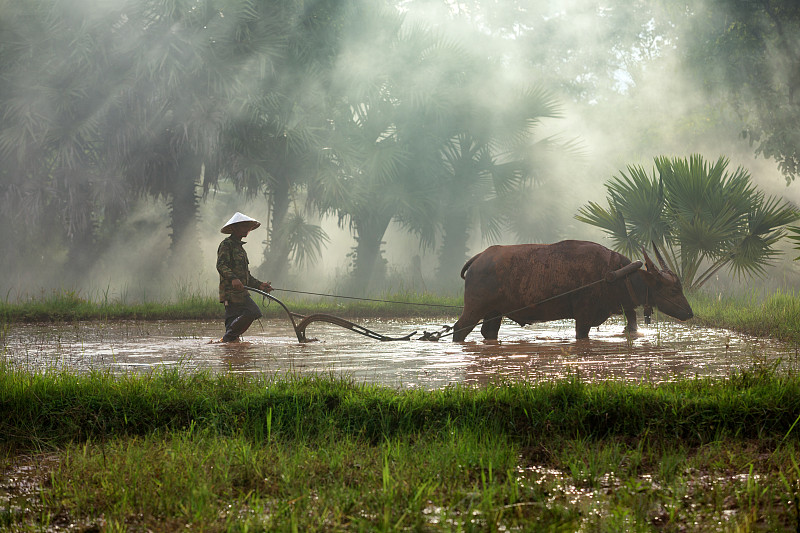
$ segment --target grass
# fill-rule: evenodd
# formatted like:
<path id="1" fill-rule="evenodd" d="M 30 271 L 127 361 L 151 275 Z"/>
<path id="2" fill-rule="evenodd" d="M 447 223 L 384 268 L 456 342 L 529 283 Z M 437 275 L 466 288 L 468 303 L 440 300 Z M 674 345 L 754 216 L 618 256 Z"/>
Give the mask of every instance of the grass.
<path id="1" fill-rule="evenodd" d="M 757 336 L 770 337 L 794 343 L 800 343 L 800 296 L 795 293 L 778 290 L 774 294 L 766 295 L 755 293 L 731 296 L 715 295 L 704 293 L 693 294 L 690 299 L 695 316 L 692 320 L 693 324 L 715 327 L 722 327 Z"/>
<path id="2" fill-rule="evenodd" d="M 96 298 L 65 289 L 10 301 L 8 298 L 0 303 L 0 321 L 4 324 L 19 322 L 48 322 L 94 320 L 159 320 L 182 319 L 221 319 L 224 310 L 215 297 L 184 290 L 175 301 L 159 301 L 127 302 L 125 298 L 111 299 L 105 292 Z M 757 294 L 726 296 L 700 292 L 688 296 L 695 315 L 690 324 L 729 329 L 758 336 L 771 337 L 794 343 L 800 343 L 800 295 L 780 290 L 768 295 Z M 370 300 L 331 298 L 315 298 L 276 291 L 276 295 L 294 312 L 305 315 L 324 313 L 350 318 L 368 317 L 449 316 L 458 315 L 463 304 L 463 297 L 404 291 L 374 295 Z M 284 318 L 285 312 L 276 303 L 270 303 L 254 292 L 253 297 L 260 305 L 266 318 Z"/>
<path id="3" fill-rule="evenodd" d="M 724 379 L 694 379 L 665 384 L 586 383 L 577 378 L 551 382 L 495 384 L 481 388 L 456 386 L 434 391 L 399 391 L 332 376 L 281 378 L 160 370 L 145 375 L 77 374 L 55 370 L 33 373 L 0 360 L 0 530 L 169 531 L 184 529 L 212 531 L 800 531 L 800 375 L 758 365 Z M 26 301 L 0 304 L 4 332 L 14 321 L 35 320 L 218 318 L 221 310 L 215 299 L 185 295 L 178 302 L 128 304 L 61 291 Z M 780 291 L 765 298 L 691 295 L 695 323 L 798 342 L 800 298 Z M 440 308 L 376 302 L 286 301 L 291 310 L 305 314 L 325 312 L 342 316 L 398 316 L 442 313 Z M 381 295 L 380 299 L 458 305 L 452 298 L 405 293 Z M 272 304 L 264 314 L 282 316 L 283 310 Z"/>
<path id="4" fill-rule="evenodd" d="M 483 388 L 453 387 L 438 391 L 398 391 L 378 386 L 358 385 L 336 378 L 297 378 L 290 381 L 203 372 L 184 375 L 178 370 L 116 376 L 96 371 L 86 375 L 61 371 L 30 373 L 5 367 L 0 377 L 0 405 L 3 411 L 0 430 L 7 445 L 33 443 L 42 448 L 79 440 L 103 438 L 108 435 L 142 436 L 155 429 L 181 429 L 200 422 L 221 434 L 244 433 L 257 439 L 266 434 L 315 435 L 332 430 L 355 434 L 372 442 L 454 424 L 478 425 L 479 430 L 524 440 L 537 432 L 571 437 L 577 433 L 593 438 L 647 434 L 696 442 L 711 441 L 720 434 L 762 439 L 784 434 L 800 413 L 800 379 L 748 373 L 739 374 L 723 382 L 697 379 L 662 385 L 630 385 L 620 382 L 586 383 L 576 379 L 536 384 L 508 384 Z"/>
<path id="5" fill-rule="evenodd" d="M 59 528 L 68 523 L 82 530 L 170 531 L 187 527 L 204 531 L 493 531 L 506 529 L 572 531 L 796 530 L 798 526 L 800 377 L 758 367 L 723 380 L 697 379 L 662 385 L 583 382 L 576 378 L 535 384 L 507 383 L 478 388 L 455 386 L 435 391 L 400 391 L 329 376 L 274 379 L 165 370 L 145 375 L 75 374 L 54 371 L 36 374 L 2 365 L 0 376 L 0 479 L 26 473 L 28 481 L 0 491 L 0 526 L 21 531 Z"/>
<path id="6" fill-rule="evenodd" d="M 217 297 L 193 293 L 183 293 L 173 301 L 157 301 L 129 302 L 124 299 L 109 299 L 106 294 L 96 297 L 71 290 L 55 290 L 30 297 L 0 302 L 0 320 L 6 323 L 23 322 L 49 322 L 95 320 L 159 320 L 182 319 L 218 319 L 224 315 L 224 310 Z M 346 317 L 372 317 L 437 316 L 458 314 L 462 302 L 460 298 L 451 296 L 439 296 L 428 293 L 400 292 L 379 294 L 371 298 L 379 301 L 325 298 L 294 298 L 275 291 L 275 295 L 293 312 L 305 315 L 316 313 L 326 313 Z M 252 297 L 260 304 L 265 317 L 285 317 L 285 312 L 276 304 L 263 299 L 260 295 L 253 293 Z"/>

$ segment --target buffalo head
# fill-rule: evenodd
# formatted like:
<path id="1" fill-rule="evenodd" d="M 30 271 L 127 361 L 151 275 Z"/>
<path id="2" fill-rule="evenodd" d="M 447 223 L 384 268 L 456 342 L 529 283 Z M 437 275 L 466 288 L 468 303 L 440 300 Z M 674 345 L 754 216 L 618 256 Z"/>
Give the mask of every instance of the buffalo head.
<path id="1" fill-rule="evenodd" d="M 660 310 L 668 315 L 681 320 L 687 320 L 693 317 L 693 312 L 690 305 L 684 296 L 681 283 L 677 276 L 668 267 L 654 243 L 653 248 L 662 269 L 655 266 L 643 247 L 642 248 L 645 260 L 646 270 L 640 270 L 640 274 L 647 285 L 653 299 L 652 303 Z"/>

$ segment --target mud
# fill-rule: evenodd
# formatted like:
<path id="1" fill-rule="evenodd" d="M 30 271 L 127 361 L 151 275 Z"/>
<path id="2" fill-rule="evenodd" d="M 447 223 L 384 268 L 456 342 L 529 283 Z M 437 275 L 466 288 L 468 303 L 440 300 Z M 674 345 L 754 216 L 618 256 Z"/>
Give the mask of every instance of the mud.
<path id="1" fill-rule="evenodd" d="M 662 382 L 697 376 L 724 376 L 757 363 L 792 364 L 798 360 L 797 347 L 768 339 L 749 337 L 728 331 L 696 327 L 691 324 L 661 321 L 642 328 L 636 338 L 630 339 L 622 335 L 623 321 L 609 321 L 599 328 L 593 328 L 588 340 L 575 341 L 573 321 L 560 321 L 523 327 L 508 322 L 502 325 L 499 341 L 486 341 L 475 331 L 461 344 L 445 338 L 437 342 L 419 341 L 379 342 L 327 323 L 314 323 L 306 334 L 320 341 L 300 344 L 287 320 L 274 319 L 257 321 L 239 344 L 208 344 L 223 333 L 220 322 L 198 321 L 130 322 L 109 323 L 91 322 L 62 325 L 11 325 L 5 337 L 2 358 L 12 365 L 37 370 L 136 372 L 175 366 L 188 371 L 201 369 L 220 372 L 284 374 L 289 373 L 316 373 L 345 375 L 355 380 L 403 388 L 416 387 L 431 389 L 454 383 L 482 384 L 500 380 L 538 380 L 555 379 L 577 374 L 586 381 L 613 379 L 632 381 Z M 401 336 L 414 331 L 432 331 L 454 322 L 455 317 L 435 322 L 428 318 L 393 320 L 359 320 L 359 324 L 385 335 Z"/>

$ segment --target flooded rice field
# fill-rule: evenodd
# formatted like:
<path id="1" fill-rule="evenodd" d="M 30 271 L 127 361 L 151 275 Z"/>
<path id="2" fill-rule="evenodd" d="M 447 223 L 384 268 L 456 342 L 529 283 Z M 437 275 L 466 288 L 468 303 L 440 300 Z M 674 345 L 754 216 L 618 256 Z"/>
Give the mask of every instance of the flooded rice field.
<path id="1" fill-rule="evenodd" d="M 390 342 L 377 341 L 330 324 L 314 323 L 306 333 L 319 341 L 300 344 L 286 319 L 263 319 L 253 325 L 240 344 L 208 344 L 223 333 L 220 321 L 90 322 L 63 324 L 8 325 L 3 338 L 3 359 L 10 364 L 32 370 L 49 370 L 134 372 L 177 367 L 185 371 L 208 370 L 214 372 L 265 373 L 273 375 L 320 373 L 347 376 L 358 382 L 376 383 L 400 388 L 415 387 L 433 389 L 455 383 L 480 384 L 501 380 L 543 381 L 577 374 L 586 381 L 613 379 L 658 382 L 697 376 L 724 376 L 757 363 L 796 364 L 798 348 L 774 340 L 750 337 L 731 332 L 664 321 L 641 327 L 638 337 L 630 339 L 621 334 L 624 322 L 611 320 L 592 330 L 589 340 L 575 341 L 573 321 L 559 321 L 522 327 L 510 322 L 502 324 L 499 341 L 485 341 L 476 330 L 462 343 L 454 343 L 447 337 L 437 342 L 417 340 Z M 441 324 L 453 324 L 455 317 L 449 320 L 413 319 L 366 319 L 357 323 L 387 336 L 401 336 L 409 333 L 438 330 Z"/>

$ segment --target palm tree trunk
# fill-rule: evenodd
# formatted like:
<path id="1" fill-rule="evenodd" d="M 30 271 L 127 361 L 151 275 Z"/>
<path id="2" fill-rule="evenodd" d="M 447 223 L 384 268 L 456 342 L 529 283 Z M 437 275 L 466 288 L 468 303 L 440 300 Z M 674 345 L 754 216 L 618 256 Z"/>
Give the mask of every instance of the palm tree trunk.
<path id="1" fill-rule="evenodd" d="M 278 177 L 271 190 L 272 211 L 271 215 L 269 240 L 263 251 L 264 258 L 258 274 L 261 279 L 266 281 L 279 282 L 284 279 L 288 270 L 289 257 L 289 243 L 280 237 L 283 233 L 281 230 L 286 219 L 290 203 L 290 180 L 283 176 Z"/>
<path id="2" fill-rule="evenodd" d="M 382 279 L 385 273 L 382 261 L 381 243 L 392 217 L 368 217 L 372 220 L 365 222 L 355 221 L 357 243 L 355 253 L 355 258 L 351 289 L 356 292 L 366 293 L 378 278 Z"/>
<path id="3" fill-rule="evenodd" d="M 439 264 L 437 277 L 446 287 L 452 283 L 460 283 L 459 273 L 467 258 L 467 243 L 469 236 L 469 214 L 465 212 L 452 212 L 446 215 L 443 225 L 444 235 L 439 254 Z"/>
<path id="4" fill-rule="evenodd" d="M 93 267 L 98 255 L 98 250 L 94 239 L 95 229 L 91 216 L 93 208 L 88 183 L 82 183 L 73 188 L 67 196 L 71 197 L 73 204 L 68 208 L 72 214 L 66 225 L 71 228 L 68 237 L 68 267 L 65 271 L 66 278 L 71 282 L 80 282 Z"/>
<path id="5" fill-rule="evenodd" d="M 197 189 L 201 165 L 190 157 L 185 157 L 178 166 L 176 174 L 170 183 L 170 197 L 169 202 L 171 238 L 170 245 L 172 263 L 192 265 L 199 265 L 201 260 L 197 229 L 199 205 L 199 198 L 197 194 Z"/>

